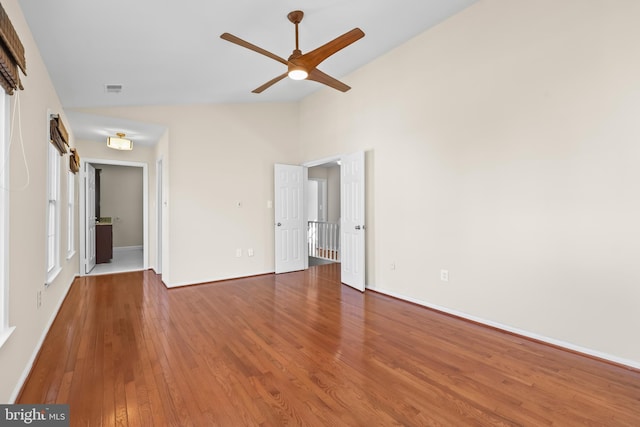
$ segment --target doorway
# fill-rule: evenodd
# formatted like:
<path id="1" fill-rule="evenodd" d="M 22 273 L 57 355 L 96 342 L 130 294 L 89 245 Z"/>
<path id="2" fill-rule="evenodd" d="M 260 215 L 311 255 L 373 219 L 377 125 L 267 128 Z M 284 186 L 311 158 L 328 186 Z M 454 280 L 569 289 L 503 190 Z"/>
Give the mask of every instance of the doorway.
<path id="1" fill-rule="evenodd" d="M 275 270 L 276 274 L 306 269 L 309 265 L 308 258 L 309 247 L 307 243 L 308 236 L 307 211 L 308 207 L 306 197 L 309 168 L 333 162 L 340 162 L 340 171 L 339 238 L 335 240 L 339 244 L 340 252 L 341 282 L 363 292 L 365 288 L 365 275 L 366 271 L 365 246 L 365 151 L 358 152 L 307 163 L 302 166 L 275 164 L 274 171 L 274 184 L 275 206 L 274 214 L 275 248 Z"/>
<path id="2" fill-rule="evenodd" d="M 308 266 L 322 265 L 340 262 L 340 161 L 336 160 L 308 168 L 307 195 L 307 227 Z"/>
<path id="3" fill-rule="evenodd" d="M 118 161 L 103 159 L 81 159 L 80 210 L 80 275 L 108 274 L 127 271 L 135 271 L 147 269 L 149 264 L 148 201 L 148 168 L 146 163 Z M 103 237 L 103 250 L 111 250 L 106 257 L 107 261 L 100 263 L 95 251 L 99 244 L 98 232 L 109 237 Z M 94 169 L 98 171 L 95 176 L 99 179 L 93 188 L 90 184 L 92 179 L 91 174 Z M 105 239 L 112 241 L 104 244 Z"/>

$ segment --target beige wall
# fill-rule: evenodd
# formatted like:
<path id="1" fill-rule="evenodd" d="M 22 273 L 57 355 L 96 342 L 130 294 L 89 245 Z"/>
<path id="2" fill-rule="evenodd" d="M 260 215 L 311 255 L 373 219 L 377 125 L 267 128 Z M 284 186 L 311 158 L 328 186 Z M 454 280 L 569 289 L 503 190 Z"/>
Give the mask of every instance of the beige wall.
<path id="1" fill-rule="evenodd" d="M 78 270 L 78 254 L 66 260 L 67 213 L 65 208 L 67 201 L 67 187 L 68 155 L 61 157 L 61 195 L 60 250 L 62 271 L 50 285 L 45 288 L 45 242 L 47 170 L 48 128 L 47 110 L 60 114 L 64 122 L 68 124 L 56 93 L 17 2 L 13 0 L 1 2 L 25 47 L 28 76 L 22 78 L 25 89 L 19 93 L 22 141 L 16 128 L 10 152 L 10 187 L 16 190 L 9 193 L 10 212 L 9 237 L 9 325 L 15 327 L 15 331 L 0 349 L 0 402 L 6 403 L 14 400 L 24 379 L 28 373 L 37 351 L 56 313 Z M 42 292 L 42 306 L 37 308 L 37 292 Z M 22 157 L 22 142 L 27 162 Z M 11 99 L 12 109 L 15 95 Z M 72 137 L 71 146 L 75 144 Z"/>
<path id="2" fill-rule="evenodd" d="M 298 106 L 294 104 L 241 104 L 235 105 L 207 105 L 148 107 L 131 107 L 84 110 L 89 113 L 120 117 L 164 125 L 169 129 L 166 140 L 158 150 L 157 155 L 164 155 L 165 162 L 167 205 L 163 210 L 168 216 L 167 238 L 162 241 L 168 245 L 163 253 L 167 258 L 163 265 L 163 280 L 169 287 L 235 277 L 267 273 L 274 271 L 274 254 L 273 209 L 267 207 L 268 201 L 273 201 L 273 163 L 300 163 L 297 135 Z M 254 257 L 247 257 L 248 248 L 254 249 Z M 236 249 L 242 249 L 242 257 L 236 257 Z"/>
<path id="3" fill-rule="evenodd" d="M 308 177 L 326 180 L 327 184 L 327 222 L 339 222 L 340 216 L 340 166 L 334 166 L 328 167 L 322 166 L 315 166 L 308 169 Z"/>
<path id="4" fill-rule="evenodd" d="M 297 104 L 273 104 L 118 108 L 87 111 L 165 125 L 168 131 L 150 153 L 150 228 L 155 231 L 155 160 L 163 158 L 163 281 L 172 286 L 273 271 L 273 211 L 266 206 L 273 197 L 273 163 L 299 163 L 367 149 L 367 283 L 370 288 L 640 367 L 640 346 L 633 326 L 640 323 L 640 273 L 637 261 L 640 245 L 640 170 L 637 166 L 640 134 L 640 60 L 638 54 L 640 3 L 633 0 L 580 0 L 521 2 L 506 0 L 484 0 L 343 79 L 354 88 L 345 94 L 325 89 Z M 44 263 L 44 241 L 46 110 L 60 111 L 60 104 L 15 0 L 2 2 L 25 44 L 29 71 L 21 97 L 23 132 L 31 179 L 28 190 L 11 193 L 10 322 L 17 330 L 0 350 L 0 400 L 9 401 L 29 368 L 30 362 L 78 267 L 77 256 L 63 263 L 63 272 L 51 286 L 43 288 Z M 24 182 L 25 170 L 14 145 L 11 160 L 12 185 Z M 81 156 L 101 158 L 86 144 L 78 143 Z M 440 269 L 449 269 L 449 283 L 439 281 Z M 43 289 L 43 306 L 36 310 L 36 292 Z M 254 248 L 256 257 L 246 257 L 247 248 Z M 241 258 L 234 257 L 236 248 L 244 250 Z"/>
<path id="5" fill-rule="evenodd" d="M 340 166 L 333 166 L 327 169 L 327 194 L 328 198 L 327 217 L 329 222 L 339 222 L 340 218 L 340 207 L 341 209 L 340 200 Z"/>
<path id="6" fill-rule="evenodd" d="M 101 170 L 100 183 L 100 217 L 112 217 L 113 247 L 143 246 L 143 169 L 139 167 L 113 165 L 93 164 L 96 168 Z"/>
<path id="7" fill-rule="evenodd" d="M 347 95 L 325 89 L 301 102 L 302 155 L 304 162 L 358 150 L 367 150 L 368 224 L 368 259 L 367 280 L 369 287 L 520 331 L 640 367 L 640 344 L 634 326 L 640 324 L 640 271 L 637 266 L 640 249 L 640 170 L 637 163 L 640 153 L 640 57 L 638 53 L 640 2 L 629 0 L 596 0 L 534 1 L 484 0 L 343 79 L 354 88 Z M 449 283 L 439 281 L 440 269 L 449 269 Z"/>

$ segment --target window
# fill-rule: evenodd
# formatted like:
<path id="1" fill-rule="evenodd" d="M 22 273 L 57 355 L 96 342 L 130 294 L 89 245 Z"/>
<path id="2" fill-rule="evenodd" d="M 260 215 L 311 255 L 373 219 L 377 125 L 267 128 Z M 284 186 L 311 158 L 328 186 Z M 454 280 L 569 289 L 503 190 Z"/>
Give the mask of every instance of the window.
<path id="1" fill-rule="evenodd" d="M 8 272 L 7 268 L 9 261 L 9 241 L 8 237 L 9 227 L 8 219 L 9 211 L 9 162 L 8 113 L 9 109 L 7 108 L 8 96 L 0 89 L 0 255 L 0 347 L 4 343 L 9 336 L 12 330 L 9 326 L 8 317 Z"/>
<path id="2" fill-rule="evenodd" d="M 1 67 L 0 84 L 3 90 L 0 90 L 0 348 L 15 328 L 10 328 L 8 321 L 8 294 L 9 290 L 8 277 L 9 255 L 9 166 L 10 162 L 9 155 L 10 136 L 9 131 L 9 95 L 13 94 L 16 89 L 22 89 L 18 68 L 26 75 L 24 48 L 5 10 L 0 3 L 0 30 L 2 34 L 0 46 Z M 19 97 L 16 93 L 16 102 Z"/>
<path id="3" fill-rule="evenodd" d="M 46 283 L 50 285 L 61 270 L 59 253 L 60 243 L 60 205 L 59 201 L 60 187 L 60 155 L 54 144 L 48 144 L 48 187 L 47 194 L 48 200 L 46 213 L 47 217 L 46 232 L 47 230 L 46 255 L 46 266 L 47 270 Z"/>
<path id="4" fill-rule="evenodd" d="M 75 242 L 74 223 L 75 215 L 74 217 L 75 207 L 75 176 L 70 170 L 67 174 L 67 259 L 72 258 L 75 253 Z"/>

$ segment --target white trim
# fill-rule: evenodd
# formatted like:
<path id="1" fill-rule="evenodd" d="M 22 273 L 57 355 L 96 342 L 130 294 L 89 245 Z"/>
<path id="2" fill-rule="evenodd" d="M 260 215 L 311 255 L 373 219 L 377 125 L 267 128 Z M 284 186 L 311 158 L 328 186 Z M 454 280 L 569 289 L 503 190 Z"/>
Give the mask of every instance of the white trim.
<path id="1" fill-rule="evenodd" d="M 149 215 L 148 210 L 149 206 L 148 169 L 148 163 L 91 158 L 81 158 L 81 163 L 80 168 L 81 172 L 81 182 L 84 182 L 85 170 L 85 164 L 100 164 L 121 166 L 138 167 L 143 168 L 143 265 L 143 270 L 149 269 Z M 86 245 L 85 226 L 86 215 L 85 210 L 85 185 L 79 185 L 79 215 L 80 267 L 79 272 L 81 276 L 91 275 L 85 272 L 86 258 L 85 249 Z"/>
<path id="2" fill-rule="evenodd" d="M 66 259 L 68 260 L 72 258 L 76 251 L 75 246 L 76 237 L 75 232 L 75 216 L 77 211 L 75 201 L 76 175 L 68 169 L 67 174 L 67 181 L 66 185 L 67 193 L 66 215 L 67 223 L 67 233 L 66 238 L 67 244 Z"/>
<path id="3" fill-rule="evenodd" d="M 53 323 L 54 322 L 63 303 L 70 290 L 73 282 L 78 276 L 71 277 L 71 282 L 67 285 L 67 289 L 59 300 L 56 308 L 52 314 L 31 355 L 12 393 L 8 402 L 10 404 L 14 404 L 32 369 L 36 359 Z"/>
<path id="4" fill-rule="evenodd" d="M 174 288 L 179 287 L 199 285 L 223 281 L 232 280 L 236 280 L 258 276 L 271 274 L 275 274 L 275 270 L 271 270 L 263 272 L 253 272 L 247 275 L 237 276 L 225 276 L 207 279 L 198 279 L 195 281 L 184 282 L 170 283 L 163 282 L 167 288 Z"/>
<path id="5" fill-rule="evenodd" d="M 406 301 L 438 311 L 498 329 L 528 338 L 543 342 L 572 351 L 612 362 L 621 365 L 636 369 L 640 369 L 640 362 L 622 358 L 609 354 L 545 336 L 478 317 L 462 312 L 426 302 L 415 298 L 410 297 L 388 290 L 377 288 L 378 289 L 369 288 L 373 291 Z"/>
<path id="6" fill-rule="evenodd" d="M 10 133 L 10 111 L 9 98 L 4 91 L 0 90 L 0 128 L 3 132 L 0 136 L 0 254 L 0 349 L 9 337 L 15 328 L 11 328 L 9 322 L 9 291 L 10 247 L 9 243 L 10 239 L 10 224 L 9 220 L 10 210 L 9 208 L 10 200 L 8 188 L 10 188 L 10 157 L 9 153 Z"/>
<path id="7" fill-rule="evenodd" d="M 0 349 L 3 346 L 12 334 L 16 328 L 14 327 L 9 327 L 0 332 Z"/>
<path id="8" fill-rule="evenodd" d="M 342 154 L 340 155 L 332 156 L 325 158 L 302 163 L 302 166 L 308 167 L 308 168 L 312 167 L 319 166 L 338 161 L 339 161 L 345 156 Z"/>
<path id="9" fill-rule="evenodd" d="M 61 165 L 63 157 L 59 155 L 59 151 L 49 141 L 47 155 L 47 192 L 45 212 L 46 229 L 45 242 L 45 285 L 49 285 L 54 282 L 61 269 L 60 251 L 61 241 L 61 219 L 62 215 L 61 196 Z M 50 230 L 50 211 L 53 200 L 54 218 L 54 229 Z M 51 234 L 53 234 L 53 253 L 49 253 L 49 239 Z M 49 262 L 51 257 L 53 257 L 53 265 L 49 268 Z M 47 124 L 51 118 L 52 114 L 48 113 Z"/>
<path id="10" fill-rule="evenodd" d="M 163 250 L 163 219 L 164 215 L 163 211 L 164 199 L 164 183 L 163 179 L 164 169 L 164 160 L 162 156 L 156 160 L 156 237 L 155 265 L 154 270 L 155 272 L 157 269 L 157 274 L 162 274 L 163 258 L 164 251 Z"/>
<path id="11" fill-rule="evenodd" d="M 52 270 L 48 273 L 45 284 L 47 286 L 51 285 L 55 280 L 62 270 L 62 267 L 59 265 Z"/>

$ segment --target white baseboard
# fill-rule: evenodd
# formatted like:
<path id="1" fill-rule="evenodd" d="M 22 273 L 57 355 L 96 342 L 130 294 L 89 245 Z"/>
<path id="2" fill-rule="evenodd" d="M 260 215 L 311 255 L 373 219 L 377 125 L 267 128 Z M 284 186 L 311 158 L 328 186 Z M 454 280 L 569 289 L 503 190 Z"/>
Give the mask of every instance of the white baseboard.
<path id="1" fill-rule="evenodd" d="M 67 286 L 66 292 L 64 292 L 57 304 L 56 308 L 52 314 L 41 336 L 20 378 L 10 397 L 9 402 L 11 404 L 15 403 L 16 399 L 29 375 L 41 348 L 56 317 L 75 279 L 81 276 L 76 275 L 71 278 L 71 282 Z"/>
<path id="2" fill-rule="evenodd" d="M 605 360 L 634 369 L 640 369 L 640 362 L 622 358 L 616 356 L 580 346 L 574 344 L 540 335 L 529 331 L 523 330 L 481 318 L 455 310 L 433 304 L 414 298 L 405 296 L 392 291 L 378 288 L 369 288 L 373 291 L 435 310 L 491 327 L 511 333 L 566 349 L 575 352 Z"/>
<path id="3" fill-rule="evenodd" d="M 273 269 L 272 271 L 258 272 L 253 272 L 249 275 L 237 276 L 224 276 L 201 280 L 185 282 L 169 283 L 165 283 L 166 288 L 171 288 L 204 284 L 221 281 L 241 279 L 270 274 L 274 273 Z"/>
<path id="4" fill-rule="evenodd" d="M 113 247 L 113 251 L 116 252 L 135 251 L 139 250 L 143 250 L 143 246 L 141 245 L 137 246 L 133 246 L 117 247 Z"/>

